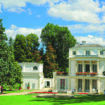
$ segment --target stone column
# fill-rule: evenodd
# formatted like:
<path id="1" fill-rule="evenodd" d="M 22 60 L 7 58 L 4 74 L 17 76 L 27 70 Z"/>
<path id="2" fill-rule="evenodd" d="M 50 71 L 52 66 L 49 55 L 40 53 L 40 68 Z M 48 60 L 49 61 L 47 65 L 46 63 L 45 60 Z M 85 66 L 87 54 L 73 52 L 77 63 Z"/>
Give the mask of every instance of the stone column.
<path id="1" fill-rule="evenodd" d="M 76 83 L 75 87 L 77 93 L 78 91 L 78 79 L 75 79 L 75 85 Z"/>
<path id="2" fill-rule="evenodd" d="M 85 79 L 82 79 L 82 92 L 85 92 Z"/>
<path id="3" fill-rule="evenodd" d="M 101 79 L 97 80 L 97 85 L 98 93 L 101 93 L 101 88 L 100 84 L 101 86 L 100 80 Z"/>
<path id="4" fill-rule="evenodd" d="M 92 79 L 90 79 L 90 93 L 92 93 Z"/>
<path id="5" fill-rule="evenodd" d="M 85 72 L 85 64 L 83 60 L 82 64 L 83 68 L 82 67 L 82 72 Z"/>
<path id="6" fill-rule="evenodd" d="M 99 61 L 97 61 L 97 72 L 99 75 Z"/>
<path id="7" fill-rule="evenodd" d="M 92 62 L 90 60 L 90 72 L 94 72 L 92 70 Z"/>

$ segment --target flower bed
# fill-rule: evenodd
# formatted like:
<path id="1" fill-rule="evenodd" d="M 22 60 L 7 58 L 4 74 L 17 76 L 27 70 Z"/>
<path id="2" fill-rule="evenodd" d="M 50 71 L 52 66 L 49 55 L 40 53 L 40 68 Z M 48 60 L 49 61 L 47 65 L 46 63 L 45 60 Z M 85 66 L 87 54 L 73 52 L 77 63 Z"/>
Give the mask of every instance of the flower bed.
<path id="1" fill-rule="evenodd" d="M 97 72 L 90 72 L 92 73 L 88 72 L 77 72 L 76 75 L 97 75 Z"/>
<path id="2" fill-rule="evenodd" d="M 87 93 L 77 93 L 80 94 L 89 94 Z"/>

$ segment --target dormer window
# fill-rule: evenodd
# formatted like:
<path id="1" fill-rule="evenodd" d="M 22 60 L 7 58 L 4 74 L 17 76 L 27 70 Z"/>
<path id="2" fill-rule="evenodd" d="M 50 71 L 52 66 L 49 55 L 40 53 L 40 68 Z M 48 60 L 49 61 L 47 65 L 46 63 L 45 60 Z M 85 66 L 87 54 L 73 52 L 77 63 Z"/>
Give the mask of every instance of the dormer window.
<path id="1" fill-rule="evenodd" d="M 90 55 L 90 51 L 88 50 L 86 50 L 86 55 Z"/>
<path id="2" fill-rule="evenodd" d="M 75 55 L 76 55 L 76 51 L 73 51 L 72 54 Z"/>
<path id="3" fill-rule="evenodd" d="M 33 70 L 38 70 L 38 68 L 39 67 L 35 66 L 34 65 Z"/>
<path id="4" fill-rule="evenodd" d="M 103 51 L 100 51 L 100 55 L 103 55 Z"/>

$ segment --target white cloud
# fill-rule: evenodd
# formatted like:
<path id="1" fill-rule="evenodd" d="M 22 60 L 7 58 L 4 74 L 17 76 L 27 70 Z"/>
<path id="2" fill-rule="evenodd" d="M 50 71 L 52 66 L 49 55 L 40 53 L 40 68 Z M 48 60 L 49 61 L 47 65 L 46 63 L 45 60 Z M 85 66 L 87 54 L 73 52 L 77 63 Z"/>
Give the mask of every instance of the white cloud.
<path id="1" fill-rule="evenodd" d="M 81 43 L 82 41 L 86 41 L 86 43 L 91 44 L 99 44 L 105 46 L 105 39 L 101 37 L 96 37 L 92 35 L 88 35 L 88 36 L 83 37 L 85 36 L 76 37 L 77 41 L 77 42 Z"/>
<path id="2" fill-rule="evenodd" d="M 73 25 L 69 25 L 68 28 L 69 28 L 71 32 L 76 33 L 91 33 L 91 32 L 99 34 L 100 33 L 101 34 L 105 33 L 105 24 L 87 24 L 89 25 L 83 24 L 77 24 Z"/>
<path id="3" fill-rule="evenodd" d="M 56 4 L 52 6 L 51 7 L 48 12 L 49 14 L 50 15 L 56 17 L 62 18 L 62 19 L 71 21 L 74 20 L 72 21 L 84 22 L 95 23 L 99 23 L 100 21 L 100 20 L 97 14 L 98 13 L 102 11 L 100 7 L 99 9 L 99 3 L 92 0 L 69 0 L 69 2 L 62 2 L 58 4 Z"/>
<path id="4" fill-rule="evenodd" d="M 34 29 L 22 27 L 18 27 L 14 25 L 11 25 L 10 29 L 8 29 L 7 28 L 6 33 L 8 37 L 16 38 L 14 37 L 18 34 L 21 34 L 26 35 L 32 33 L 37 34 L 40 39 L 41 30 L 43 30 L 41 28 L 37 29 Z"/>
<path id="5" fill-rule="evenodd" d="M 12 0 L 0 0 L 0 4 L 3 5 L 4 8 L 12 12 L 18 12 L 16 11 L 20 12 L 23 12 L 21 10 L 23 9 L 21 8 L 26 6 L 26 3 L 30 3 L 36 5 L 41 5 L 47 3 L 45 2 L 54 3 L 60 1 L 58 0 L 14 0 L 16 1 Z M 19 10 L 20 10 L 20 11 L 19 11 Z"/>

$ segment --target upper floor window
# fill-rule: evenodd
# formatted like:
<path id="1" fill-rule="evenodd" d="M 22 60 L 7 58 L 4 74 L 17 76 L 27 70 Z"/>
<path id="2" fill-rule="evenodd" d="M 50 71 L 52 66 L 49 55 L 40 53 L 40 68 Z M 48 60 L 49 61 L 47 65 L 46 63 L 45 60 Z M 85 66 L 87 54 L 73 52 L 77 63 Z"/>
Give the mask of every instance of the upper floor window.
<path id="1" fill-rule="evenodd" d="M 82 72 L 82 64 L 78 64 L 78 72 Z"/>
<path id="2" fill-rule="evenodd" d="M 38 70 L 38 68 L 39 67 L 35 66 L 34 65 L 33 70 Z"/>
<path id="3" fill-rule="evenodd" d="M 76 55 L 76 51 L 73 51 L 72 54 L 75 55 Z"/>
<path id="4" fill-rule="evenodd" d="M 97 72 L 97 64 L 93 64 L 92 66 L 93 72 Z"/>
<path id="5" fill-rule="evenodd" d="M 86 55 L 90 55 L 90 51 L 88 50 L 86 50 Z"/>
<path id="6" fill-rule="evenodd" d="M 104 54 L 103 51 L 100 51 L 100 55 L 103 55 Z"/>
<path id="7" fill-rule="evenodd" d="M 85 66 L 85 72 L 90 72 L 90 66 L 91 65 L 87 64 Z"/>

